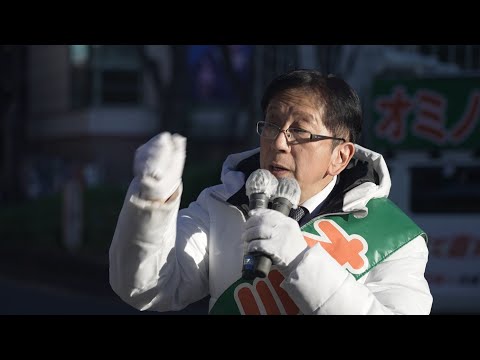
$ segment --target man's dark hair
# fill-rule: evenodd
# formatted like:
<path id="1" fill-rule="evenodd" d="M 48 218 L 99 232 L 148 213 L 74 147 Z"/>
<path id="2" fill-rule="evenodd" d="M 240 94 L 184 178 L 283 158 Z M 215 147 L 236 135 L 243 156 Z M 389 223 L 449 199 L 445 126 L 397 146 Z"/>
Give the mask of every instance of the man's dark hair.
<path id="1" fill-rule="evenodd" d="M 342 137 L 354 143 L 358 141 L 362 128 L 362 110 L 360 100 L 355 90 L 342 79 L 334 75 L 325 75 L 315 70 L 297 69 L 278 76 L 270 82 L 265 91 L 261 101 L 261 106 L 264 116 L 265 116 L 268 105 L 273 98 L 287 90 L 292 89 L 296 89 L 303 90 L 317 97 L 319 104 L 323 109 L 323 122 L 326 128 L 335 136 Z"/>

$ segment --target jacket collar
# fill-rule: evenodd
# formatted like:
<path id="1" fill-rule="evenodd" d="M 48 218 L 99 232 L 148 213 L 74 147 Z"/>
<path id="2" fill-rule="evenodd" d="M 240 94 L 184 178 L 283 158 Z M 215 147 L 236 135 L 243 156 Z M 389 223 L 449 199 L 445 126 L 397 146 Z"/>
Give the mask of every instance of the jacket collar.
<path id="1" fill-rule="evenodd" d="M 249 177 L 252 172 L 260 168 L 260 153 L 256 153 L 239 162 L 234 171 L 241 171 L 245 176 L 245 180 Z M 227 199 L 228 202 L 238 207 L 240 207 L 245 204 L 248 206 L 249 200 L 247 196 L 246 197 L 246 193 L 245 182 L 242 187 L 237 192 Z"/>
<path id="2" fill-rule="evenodd" d="M 365 216 L 366 203 L 373 197 L 387 196 L 390 188 L 390 181 L 389 174 L 382 156 L 360 146 L 356 145 L 357 150 L 355 155 L 350 162 L 346 169 L 339 174 L 337 183 L 331 193 L 325 200 L 317 216 L 331 213 L 348 212 L 353 212 L 358 211 Z M 260 168 L 260 155 L 258 151 L 240 161 L 232 170 L 243 173 L 245 179 L 242 187 L 226 200 L 239 208 L 249 204 L 249 200 L 246 195 L 245 182 L 252 172 Z M 355 190 L 361 185 L 372 187 L 377 191 L 372 191 L 370 196 L 365 196 L 364 192 Z M 379 162 L 381 166 L 374 166 Z"/>

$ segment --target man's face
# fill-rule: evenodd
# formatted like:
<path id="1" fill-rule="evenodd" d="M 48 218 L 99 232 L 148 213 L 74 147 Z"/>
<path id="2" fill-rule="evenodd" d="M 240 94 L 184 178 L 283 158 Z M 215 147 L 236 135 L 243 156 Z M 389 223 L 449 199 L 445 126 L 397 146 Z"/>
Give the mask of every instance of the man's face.
<path id="1" fill-rule="evenodd" d="M 300 204 L 320 191 L 331 181 L 332 176 L 328 174 L 328 169 L 332 159 L 332 140 L 325 140 L 291 144 L 287 139 L 285 133 L 280 132 L 276 139 L 272 140 L 260 137 L 260 167 L 268 170 L 277 178 L 286 177 L 294 177 L 299 183 L 301 190 Z M 322 110 L 313 96 L 294 88 L 274 97 L 267 108 L 265 121 L 272 123 L 285 130 L 291 127 L 300 128 L 315 134 L 333 136 L 324 126 L 322 120 Z"/>

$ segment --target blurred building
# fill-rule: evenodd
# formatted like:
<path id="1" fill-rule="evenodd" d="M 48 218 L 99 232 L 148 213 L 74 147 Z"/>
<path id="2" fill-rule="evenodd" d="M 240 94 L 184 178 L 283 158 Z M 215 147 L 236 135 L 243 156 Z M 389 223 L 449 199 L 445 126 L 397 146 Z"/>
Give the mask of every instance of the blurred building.
<path id="1" fill-rule="evenodd" d="M 27 197 L 32 198 L 59 190 L 67 177 L 80 176 L 90 185 L 107 184 L 127 184 L 132 176 L 132 166 L 135 149 L 160 131 L 180 132 L 191 138 L 191 145 L 201 147 L 204 155 L 214 156 L 221 149 L 239 146 L 245 141 L 251 112 L 253 46 L 215 46 L 107 45 L 20 45 L 2 49 L 2 63 L 8 65 L 3 67 L 2 75 L 4 87 L 8 94 L 2 97 L 2 137 L 9 142 L 2 147 L 2 173 L 11 174 L 8 189 L 15 183 Z M 210 69 L 197 67 L 189 62 L 191 53 L 202 53 L 200 65 L 207 64 L 203 59 L 214 60 Z M 191 90 L 203 91 L 201 96 Z M 212 93 L 209 89 L 211 85 L 216 87 Z M 15 91 L 7 89 L 15 85 Z M 199 152 L 192 151 L 194 157 Z"/>
<path id="2" fill-rule="evenodd" d="M 117 45 L 104 46 L 100 45 L 84 45 L 54 46 L 37 45 L 28 47 L 28 116 L 26 130 L 30 153 L 26 157 L 44 156 L 67 166 L 88 171 L 92 182 L 122 183 L 131 175 L 130 168 L 125 164 L 131 164 L 135 148 L 147 138 L 158 131 L 160 124 L 151 92 L 151 84 L 145 81 L 141 57 L 135 46 Z"/>
<path id="3" fill-rule="evenodd" d="M 434 74 L 455 74 L 473 72 L 480 68 L 479 46 L 467 45 L 458 46 L 398 45 L 394 46 L 358 45 L 227 45 L 164 46 L 156 45 L 19 45 L 2 47 L 0 52 L 2 96 L 2 174 L 4 189 L 18 188 L 33 198 L 38 194 L 57 190 L 66 177 L 82 173 L 88 183 L 126 184 L 132 176 L 131 165 L 136 147 L 161 130 L 180 132 L 188 137 L 193 150 L 190 156 L 198 156 L 197 147 L 210 158 L 222 158 L 227 153 L 258 144 L 254 128 L 255 122 L 262 117 L 259 104 L 264 87 L 274 77 L 285 70 L 303 67 L 317 68 L 324 72 L 340 74 L 357 89 L 365 105 L 369 102 L 374 79 L 389 76 L 424 76 Z M 367 127 L 371 117 L 370 106 L 365 106 Z"/>

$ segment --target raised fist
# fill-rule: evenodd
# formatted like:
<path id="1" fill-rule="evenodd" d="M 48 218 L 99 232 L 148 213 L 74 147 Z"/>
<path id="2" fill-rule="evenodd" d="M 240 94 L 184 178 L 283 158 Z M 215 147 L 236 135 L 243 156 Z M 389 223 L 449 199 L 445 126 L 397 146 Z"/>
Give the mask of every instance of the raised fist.
<path id="1" fill-rule="evenodd" d="M 145 199 L 152 200 L 167 200 L 177 189 L 181 183 L 186 154 L 186 138 L 178 134 L 171 134 L 168 132 L 162 132 L 151 139 L 136 150 L 134 161 L 134 174 L 140 178 L 140 196 Z"/>

